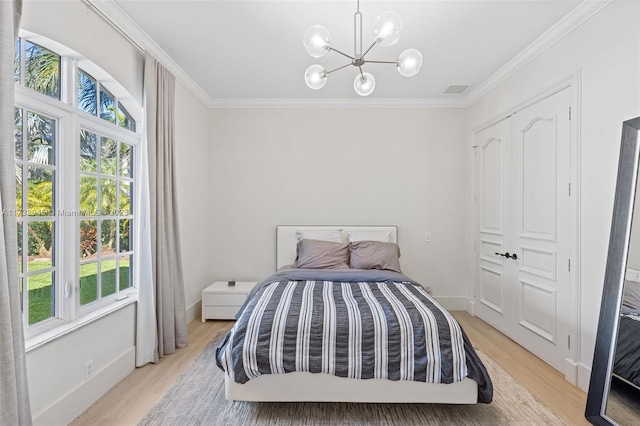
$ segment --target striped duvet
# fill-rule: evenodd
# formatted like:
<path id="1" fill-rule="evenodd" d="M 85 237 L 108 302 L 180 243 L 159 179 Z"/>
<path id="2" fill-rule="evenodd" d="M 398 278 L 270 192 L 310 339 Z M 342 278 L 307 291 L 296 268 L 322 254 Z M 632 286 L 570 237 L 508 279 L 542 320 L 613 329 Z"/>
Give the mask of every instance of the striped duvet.
<path id="1" fill-rule="evenodd" d="M 485 370 L 456 320 L 423 290 L 421 286 L 402 275 L 388 271 L 362 271 L 358 274 L 325 271 L 317 279 L 318 270 L 307 276 L 306 270 L 292 270 L 275 276 L 260 284 L 249 298 L 236 323 L 217 350 L 217 363 L 235 382 L 242 383 L 264 374 L 282 374 L 294 371 L 329 374 L 354 379 L 370 379 L 409 380 L 433 383 L 454 383 L 469 376 L 488 389 L 479 389 L 479 402 L 491 402 L 491 383 Z M 469 358 L 476 364 L 468 368 Z"/>

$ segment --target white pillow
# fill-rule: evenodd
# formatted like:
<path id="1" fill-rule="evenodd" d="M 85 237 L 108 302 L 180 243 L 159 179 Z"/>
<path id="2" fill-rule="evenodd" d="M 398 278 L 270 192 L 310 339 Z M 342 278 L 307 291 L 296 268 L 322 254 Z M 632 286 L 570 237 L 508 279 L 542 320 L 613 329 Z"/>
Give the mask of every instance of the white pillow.
<path id="1" fill-rule="evenodd" d="M 370 230 L 366 230 L 348 231 L 348 236 L 349 242 L 364 241 L 372 241 L 389 242 L 393 242 L 391 238 L 392 236 L 392 229 L 372 229 Z"/>
<path id="2" fill-rule="evenodd" d="M 303 239 L 307 239 L 324 241 L 337 242 L 344 242 L 343 234 L 341 229 L 334 229 L 330 230 L 297 230 L 296 235 L 297 243 Z"/>

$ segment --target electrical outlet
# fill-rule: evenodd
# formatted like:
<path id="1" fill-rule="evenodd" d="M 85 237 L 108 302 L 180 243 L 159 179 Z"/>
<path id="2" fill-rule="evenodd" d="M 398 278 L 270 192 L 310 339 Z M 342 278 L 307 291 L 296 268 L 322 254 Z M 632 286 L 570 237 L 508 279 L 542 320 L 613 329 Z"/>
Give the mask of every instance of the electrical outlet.
<path id="1" fill-rule="evenodd" d="M 93 360 L 88 360 L 85 364 L 85 378 L 84 376 L 85 381 L 92 377 L 94 373 L 93 366 Z"/>

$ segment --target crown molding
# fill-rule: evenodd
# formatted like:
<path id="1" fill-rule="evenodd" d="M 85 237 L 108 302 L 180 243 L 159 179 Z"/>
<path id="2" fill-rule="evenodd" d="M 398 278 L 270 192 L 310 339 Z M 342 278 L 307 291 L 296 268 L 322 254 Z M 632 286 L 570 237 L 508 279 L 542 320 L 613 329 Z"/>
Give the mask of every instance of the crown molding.
<path id="1" fill-rule="evenodd" d="M 215 99 L 206 105 L 213 109 L 241 109 L 264 108 L 384 108 L 463 108 L 463 98 L 450 99 L 444 98 L 356 98 L 349 99 L 345 98 L 317 98 L 313 99 L 307 98 L 237 98 L 232 99 Z"/>
<path id="2" fill-rule="evenodd" d="M 501 68 L 463 97 L 453 98 L 369 98 L 358 99 L 340 98 L 311 99 L 307 98 L 249 98 L 215 99 L 210 96 L 143 30 L 120 8 L 114 0 L 82 0 L 94 9 L 135 45 L 152 55 L 175 75 L 176 79 L 207 107 L 215 109 L 222 108 L 465 108 L 470 106 L 506 80 L 523 67 L 592 17 L 614 0 L 585 0 Z"/>
<path id="3" fill-rule="evenodd" d="M 588 20 L 614 0 L 585 0 L 512 59 L 482 83 L 474 88 L 464 98 L 465 107 L 470 106 L 506 80 L 515 73 Z"/>

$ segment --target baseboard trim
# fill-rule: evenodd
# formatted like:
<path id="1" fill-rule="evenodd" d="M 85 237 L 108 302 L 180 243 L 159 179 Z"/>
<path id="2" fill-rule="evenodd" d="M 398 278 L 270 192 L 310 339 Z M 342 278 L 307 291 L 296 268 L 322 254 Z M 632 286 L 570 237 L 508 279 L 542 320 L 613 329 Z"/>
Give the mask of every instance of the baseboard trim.
<path id="1" fill-rule="evenodd" d="M 468 299 L 467 302 L 467 313 L 468 313 L 473 316 L 476 316 L 476 304 L 474 300 L 470 299 Z"/>
<path id="2" fill-rule="evenodd" d="M 468 300 L 466 297 L 454 297 L 438 296 L 434 296 L 435 299 L 448 310 L 452 310 L 465 311 L 467 310 Z"/>
<path id="3" fill-rule="evenodd" d="M 591 375 L 591 366 L 588 366 L 582 363 L 578 363 L 577 366 L 578 381 L 577 386 L 584 391 L 588 392 Z"/>
<path id="4" fill-rule="evenodd" d="M 186 312 L 187 324 L 190 324 L 189 323 L 197 318 L 201 318 L 201 304 L 202 306 L 201 299 L 187 307 Z"/>
<path id="5" fill-rule="evenodd" d="M 58 425 L 67 424 L 72 421 L 114 386 L 123 379 L 135 369 L 135 347 L 133 347 L 99 371 L 89 380 L 84 382 L 38 414 L 33 416 L 33 423 L 35 426 L 42 425 Z"/>
<path id="6" fill-rule="evenodd" d="M 578 364 L 571 359 L 568 358 L 564 360 L 566 363 L 564 375 L 566 380 L 575 386 L 577 386 L 578 382 Z"/>

